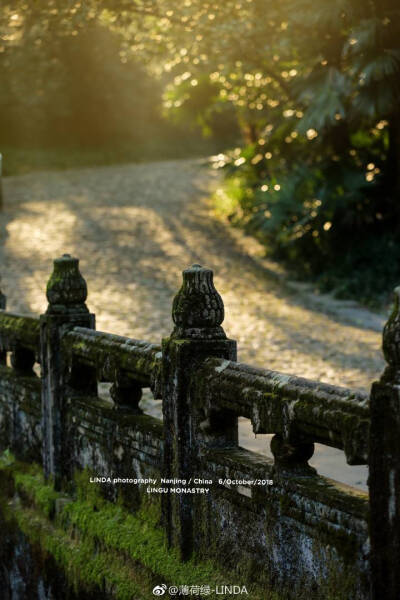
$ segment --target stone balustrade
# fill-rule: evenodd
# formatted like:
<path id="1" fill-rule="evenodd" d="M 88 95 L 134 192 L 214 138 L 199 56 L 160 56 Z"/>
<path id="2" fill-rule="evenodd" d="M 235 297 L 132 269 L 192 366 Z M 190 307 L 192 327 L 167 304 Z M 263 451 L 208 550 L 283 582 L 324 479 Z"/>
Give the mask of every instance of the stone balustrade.
<path id="1" fill-rule="evenodd" d="M 86 306 L 87 288 L 76 259 L 66 255 L 54 261 L 54 269 L 47 286 L 48 309 L 39 319 L 7 312 L 3 293 L 0 298 L 0 447 L 12 449 L 21 460 L 41 462 L 46 479 L 53 482 L 56 490 L 70 489 L 75 470 L 90 469 L 93 473 L 181 482 L 207 481 L 207 494 L 169 492 L 151 497 L 159 505 L 169 545 L 178 549 L 182 561 L 194 555 L 207 559 L 296 599 L 300 593 L 316 598 L 327 598 L 326 589 L 335 590 L 335 599 L 396 600 L 400 597 L 400 402 L 400 321 L 397 290 L 394 310 L 384 330 L 384 354 L 389 367 L 368 394 L 236 362 L 236 342 L 227 338 L 223 328 L 224 304 L 214 285 L 212 271 L 195 264 L 183 272 L 183 284 L 172 304 L 173 332 L 159 344 L 95 331 L 95 319 Z M 344 450 L 348 464 L 369 464 L 369 495 L 319 475 L 308 463 L 317 442 Z M 255 434 L 274 434 L 271 444 L 274 461 L 238 446 L 238 416 L 250 419 Z M 149 388 L 155 399 L 162 399 L 163 421 L 146 414 L 141 402 L 143 388 Z M 148 495 L 144 485 L 131 488 L 126 501 L 134 512 Z M 110 401 L 98 396 L 98 382 L 110 382 Z M 113 490 L 106 492 L 112 502 L 126 492 Z"/>

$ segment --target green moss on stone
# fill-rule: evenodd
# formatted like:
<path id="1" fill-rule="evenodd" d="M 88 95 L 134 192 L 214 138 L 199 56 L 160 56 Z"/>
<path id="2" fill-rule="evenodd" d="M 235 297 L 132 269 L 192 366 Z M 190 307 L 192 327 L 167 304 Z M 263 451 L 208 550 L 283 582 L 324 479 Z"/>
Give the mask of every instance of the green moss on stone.
<path id="1" fill-rule="evenodd" d="M 90 474 L 87 470 L 76 474 L 76 498 L 63 504 L 56 515 L 55 503 L 62 495 L 54 491 L 51 485 L 45 483 L 38 467 L 15 462 L 9 453 L 0 459 L 0 468 L 13 476 L 16 488 L 23 502 L 11 511 L 7 510 L 17 521 L 19 527 L 30 540 L 52 555 L 76 590 L 96 587 L 105 588 L 110 597 L 121 600 L 148 598 L 154 585 L 163 582 L 173 585 L 210 585 L 243 584 L 234 573 L 221 570 L 212 561 L 200 561 L 195 557 L 184 563 L 180 562 L 177 550 L 167 548 L 164 532 L 156 526 L 160 517 L 158 505 L 150 502 L 144 504 L 134 515 L 120 505 L 110 503 L 102 497 L 100 485 L 90 484 Z M 249 584 L 247 588 L 253 600 L 283 600 L 283 597 Z"/>
<path id="2" fill-rule="evenodd" d="M 43 552 L 52 555 L 76 592 L 105 590 L 107 596 L 116 600 L 151 598 L 154 585 L 164 583 L 171 585 L 215 585 L 234 584 L 243 585 L 258 566 L 243 563 L 235 572 L 219 567 L 212 561 L 195 557 L 182 564 L 176 550 L 167 548 L 164 531 L 157 526 L 160 521 L 160 504 L 148 498 L 134 514 L 122 505 L 122 500 L 112 504 L 103 497 L 101 484 L 90 483 L 90 471 L 76 472 L 74 497 L 67 498 L 62 494 L 55 492 L 51 484 L 45 483 L 39 465 L 28 465 L 16 461 L 9 451 L 0 455 L 0 473 L 12 480 L 21 501 L 11 507 L 8 501 L 3 503 L 7 517 L 16 519 L 19 529 Z M 321 560 L 325 560 L 327 571 L 325 578 L 310 589 L 309 582 L 296 589 L 296 600 L 350 600 L 356 596 L 357 579 L 351 568 L 339 570 L 335 556 L 339 544 L 345 545 L 346 540 L 328 537 L 322 527 L 320 534 Z M 247 586 L 251 600 L 285 600 L 293 597 L 293 590 L 272 591 L 266 582 L 264 588 L 251 584 Z M 206 502 L 197 513 L 200 536 L 207 537 L 206 526 L 209 516 Z M 281 496 L 280 511 L 292 510 L 289 501 Z M 342 548 L 340 552 L 349 555 L 349 565 L 354 557 L 354 547 Z M 3 494 L 14 497 L 8 485 L 3 487 Z"/>
<path id="3" fill-rule="evenodd" d="M 18 472 L 15 475 L 14 479 L 17 491 L 28 496 L 45 516 L 52 517 L 55 511 L 55 500 L 61 496 L 61 494 L 55 491 L 52 486 L 43 484 L 43 479 L 41 474 L 37 472 L 22 473 Z"/>
<path id="4" fill-rule="evenodd" d="M 42 551 L 50 553 L 54 558 L 56 562 L 63 570 L 67 578 L 72 584 L 77 595 L 81 590 L 90 591 L 94 588 L 101 590 L 105 588 L 111 598 L 118 600 L 130 600 L 134 597 L 140 600 L 148 597 L 148 586 L 144 585 L 131 566 L 121 563 L 121 559 L 115 553 L 99 551 L 93 539 L 76 536 L 74 540 L 69 532 L 65 532 L 62 528 L 52 525 L 47 518 L 33 509 L 25 508 L 20 508 L 12 513 L 17 517 L 18 526 L 31 542 L 39 545 Z"/>

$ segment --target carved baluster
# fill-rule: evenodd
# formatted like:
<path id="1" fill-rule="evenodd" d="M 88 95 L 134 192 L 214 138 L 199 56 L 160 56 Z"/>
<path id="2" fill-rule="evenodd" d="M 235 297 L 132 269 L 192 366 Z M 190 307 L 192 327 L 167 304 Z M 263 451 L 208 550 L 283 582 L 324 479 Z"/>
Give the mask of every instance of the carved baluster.
<path id="1" fill-rule="evenodd" d="M 400 594 L 400 414 L 400 287 L 395 289 L 393 311 L 383 331 L 383 351 L 387 366 L 380 380 L 372 385 L 370 401 L 371 420 L 369 452 L 370 529 L 371 551 L 370 555 L 371 577 L 371 600 L 398 600 Z"/>
<path id="2" fill-rule="evenodd" d="M 274 435 L 270 444 L 271 451 L 274 457 L 274 469 L 277 476 L 281 472 L 284 474 L 290 474 L 300 476 L 307 476 L 316 474 L 316 470 L 308 464 L 308 460 L 314 455 L 314 444 L 303 438 L 297 430 L 296 425 L 288 404 L 283 404 L 283 411 L 282 415 L 283 423 L 283 427 L 281 432 Z"/>
<path id="3" fill-rule="evenodd" d="M 228 340 L 221 325 L 224 317 L 223 301 L 213 285 L 213 272 L 199 265 L 194 265 L 183 272 L 183 285 L 173 301 L 172 315 L 175 327 L 170 337 L 163 340 L 162 377 L 162 390 L 164 421 L 164 461 L 163 476 L 169 478 L 188 479 L 195 474 L 196 458 L 203 433 L 199 427 L 200 421 L 197 412 L 202 407 L 192 407 L 190 386 L 195 384 L 196 365 L 210 355 L 231 360 L 236 360 L 236 342 Z M 179 548 L 181 556 L 184 560 L 191 554 L 193 547 L 193 500 L 186 495 L 166 494 L 163 498 L 163 512 L 169 543 Z M 211 418 L 207 439 L 212 445 L 213 436 L 221 435 L 232 444 L 237 440 L 237 420 L 231 421 L 223 429 L 213 432 Z"/>
<path id="4" fill-rule="evenodd" d="M 13 349 L 11 356 L 11 364 L 14 369 L 22 374 L 30 375 L 33 374 L 33 367 L 35 363 L 35 352 L 29 349 L 18 346 Z"/>
<path id="5" fill-rule="evenodd" d="M 308 460 L 314 455 L 314 443 L 303 443 L 286 438 L 277 433 L 271 440 L 271 451 L 274 457 L 275 465 L 275 469 L 277 473 L 286 471 L 295 475 L 308 475 L 315 474 L 315 469 L 308 464 Z"/>
<path id="6" fill-rule="evenodd" d="M 125 411 L 137 414 L 142 414 L 143 411 L 139 408 L 139 403 L 142 397 L 142 385 L 138 382 L 130 379 L 119 370 L 117 370 L 114 382 L 110 389 L 110 394 L 115 404 L 115 406 L 118 410 Z"/>

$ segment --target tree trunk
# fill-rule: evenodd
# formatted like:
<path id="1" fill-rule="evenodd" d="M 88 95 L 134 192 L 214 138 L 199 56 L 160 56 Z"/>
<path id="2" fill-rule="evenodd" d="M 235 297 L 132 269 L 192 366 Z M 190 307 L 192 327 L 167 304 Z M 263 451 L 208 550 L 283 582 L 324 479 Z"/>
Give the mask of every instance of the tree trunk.
<path id="1" fill-rule="evenodd" d="M 393 201 L 397 203 L 400 195 L 400 113 L 395 113 L 389 120 L 389 146 L 387 162 L 387 167 L 388 179 L 391 193 L 393 193 Z"/>

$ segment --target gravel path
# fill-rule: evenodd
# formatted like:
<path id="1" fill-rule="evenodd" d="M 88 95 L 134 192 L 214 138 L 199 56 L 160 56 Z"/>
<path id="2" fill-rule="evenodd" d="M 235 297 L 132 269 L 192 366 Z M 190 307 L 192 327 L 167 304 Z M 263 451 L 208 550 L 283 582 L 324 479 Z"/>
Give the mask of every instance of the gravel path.
<path id="1" fill-rule="evenodd" d="M 216 287 L 224 299 L 226 314 L 224 325 L 227 335 L 238 340 L 239 360 L 253 364 L 340 385 L 367 389 L 382 370 L 380 318 L 362 309 L 346 304 L 319 297 L 282 283 L 276 266 L 263 259 L 258 244 L 214 218 L 207 198 L 211 188 L 218 185 L 218 175 L 199 161 L 190 160 L 128 165 L 32 174 L 5 178 L 4 183 L 5 208 L 0 217 L 1 245 L 0 250 L 2 289 L 8 298 L 8 310 L 39 313 L 46 309 L 45 286 L 52 269 L 52 259 L 66 252 L 79 257 L 81 269 L 89 288 L 88 306 L 97 316 L 97 329 L 157 342 L 171 331 L 171 301 L 180 285 L 182 269 L 195 262 L 213 268 Z"/>

